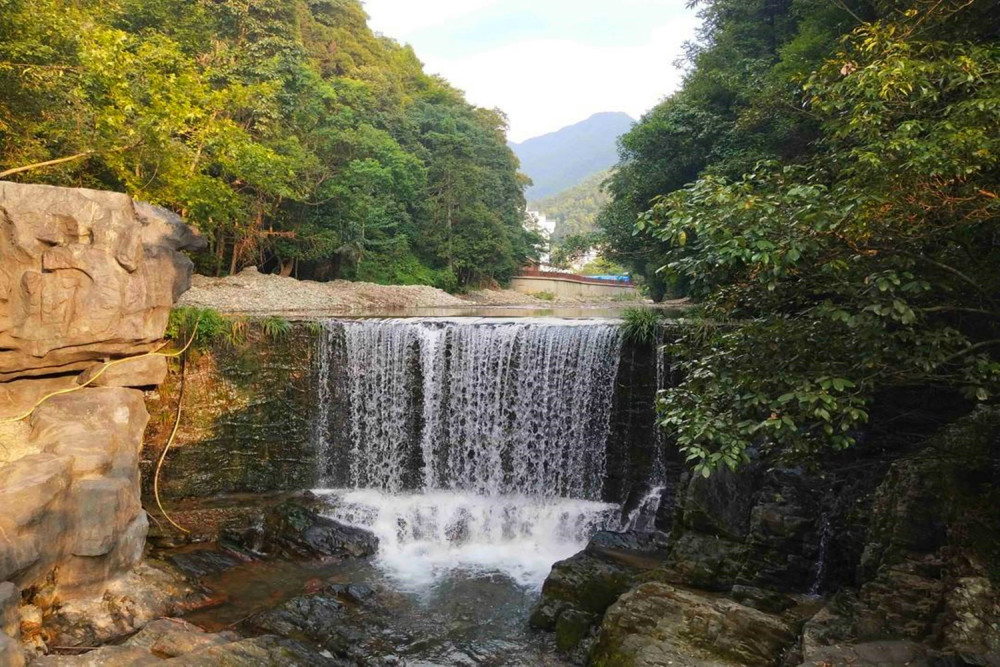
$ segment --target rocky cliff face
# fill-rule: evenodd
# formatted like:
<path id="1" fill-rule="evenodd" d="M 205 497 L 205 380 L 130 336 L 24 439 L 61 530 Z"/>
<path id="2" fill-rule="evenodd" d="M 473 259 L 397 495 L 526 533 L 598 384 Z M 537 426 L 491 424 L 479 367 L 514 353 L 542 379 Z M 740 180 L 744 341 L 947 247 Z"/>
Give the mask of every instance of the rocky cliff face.
<path id="1" fill-rule="evenodd" d="M 21 653 L 16 641 L 22 626 L 36 631 L 60 605 L 103 595 L 116 579 L 134 567 L 142 556 L 148 521 L 141 505 L 138 460 L 148 416 L 142 392 L 134 388 L 156 384 L 166 373 L 165 357 L 145 356 L 104 368 L 107 361 L 142 355 L 157 347 L 164 334 L 170 307 L 188 285 L 193 265 L 180 251 L 200 247 L 204 242 L 176 216 L 159 208 L 134 203 L 129 197 L 116 193 L 0 182 L 0 583 L 0 664 L 19 664 Z"/>
<path id="2" fill-rule="evenodd" d="M 681 477 L 663 504 L 670 509 L 669 532 L 650 537 L 599 535 L 584 552 L 555 565 L 531 621 L 534 626 L 555 631 L 559 645 L 583 663 L 611 666 L 712 665 L 1000 665 L 1000 428 L 1000 410 L 981 409 L 933 438 L 926 447 L 889 463 L 857 460 L 839 473 L 821 475 L 757 464 L 737 474 L 720 474 L 708 480 Z"/>

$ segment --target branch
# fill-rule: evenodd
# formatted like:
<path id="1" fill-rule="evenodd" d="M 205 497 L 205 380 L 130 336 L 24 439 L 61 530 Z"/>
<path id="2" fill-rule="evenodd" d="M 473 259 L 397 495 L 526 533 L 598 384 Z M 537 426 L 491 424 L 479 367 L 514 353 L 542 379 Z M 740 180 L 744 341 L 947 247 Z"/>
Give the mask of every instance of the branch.
<path id="1" fill-rule="evenodd" d="M 88 157 L 93 154 L 93 151 L 87 151 L 70 156 L 14 168 L 0 172 L 0 178 L 4 178 L 13 175 L 27 171 L 45 167 L 52 166 L 81 159 Z"/>

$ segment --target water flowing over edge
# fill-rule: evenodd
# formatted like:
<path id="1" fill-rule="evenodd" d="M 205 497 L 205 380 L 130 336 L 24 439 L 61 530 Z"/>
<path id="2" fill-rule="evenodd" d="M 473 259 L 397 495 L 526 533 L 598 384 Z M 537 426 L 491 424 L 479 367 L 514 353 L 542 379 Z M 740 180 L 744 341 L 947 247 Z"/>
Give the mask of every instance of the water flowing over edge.
<path id="1" fill-rule="evenodd" d="M 330 381 L 321 382 L 317 439 L 342 460 L 323 481 L 330 486 L 378 489 L 396 493 L 406 490 L 449 489 L 487 495 L 517 494 L 599 500 L 606 474 L 606 449 L 622 340 L 618 322 L 603 320 L 582 321 L 547 319 L 413 319 L 326 321 L 318 355 L 320 378 L 331 376 L 336 358 L 341 366 L 337 389 L 341 394 L 338 409 L 349 412 L 348 435 L 335 445 L 325 442 L 333 398 Z"/>

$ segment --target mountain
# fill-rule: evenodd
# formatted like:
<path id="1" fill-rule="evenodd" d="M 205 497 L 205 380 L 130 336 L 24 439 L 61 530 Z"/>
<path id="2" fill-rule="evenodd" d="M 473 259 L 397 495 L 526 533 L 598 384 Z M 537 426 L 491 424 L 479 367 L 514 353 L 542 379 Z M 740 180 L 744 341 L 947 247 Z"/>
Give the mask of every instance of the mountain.
<path id="1" fill-rule="evenodd" d="M 622 112 L 606 112 L 596 114 L 581 122 L 551 133 L 509 145 L 521 161 L 521 171 L 530 177 L 535 184 L 525 192 L 529 202 L 551 196 L 576 185 L 590 176 L 614 166 L 617 162 L 617 138 L 629 130 L 635 121 L 627 114 Z"/>
<path id="2" fill-rule="evenodd" d="M 549 218 L 555 220 L 556 224 L 552 239 L 555 244 L 559 244 L 565 237 L 577 234 L 587 234 L 595 230 L 597 215 L 610 198 L 602 187 L 603 181 L 610 175 L 608 171 L 600 171 L 588 177 L 578 184 L 555 195 L 539 200 L 532 204 L 533 208 L 543 213 Z"/>

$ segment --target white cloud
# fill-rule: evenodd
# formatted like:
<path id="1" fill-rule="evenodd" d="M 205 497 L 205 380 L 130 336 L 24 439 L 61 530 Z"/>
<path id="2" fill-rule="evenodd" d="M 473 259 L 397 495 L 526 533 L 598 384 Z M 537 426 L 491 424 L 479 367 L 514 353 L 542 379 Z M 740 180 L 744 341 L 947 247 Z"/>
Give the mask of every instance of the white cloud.
<path id="1" fill-rule="evenodd" d="M 501 108 L 510 120 L 510 139 L 519 141 L 559 129 L 602 111 L 624 111 L 636 118 L 679 87 L 682 74 L 673 64 L 681 54 L 683 43 L 693 37 L 697 23 L 694 12 L 685 12 L 668 24 L 644 30 L 639 41 L 626 46 L 604 46 L 571 39 L 542 39 L 514 41 L 492 49 L 454 57 L 436 56 L 433 43 L 421 48 L 421 29 L 443 25 L 462 16 L 475 13 L 502 0 L 367 0 L 373 28 L 403 41 L 410 41 L 429 72 L 439 74 L 464 91 L 471 102 L 480 106 Z M 632 0 L 620 0 L 626 12 Z"/>

